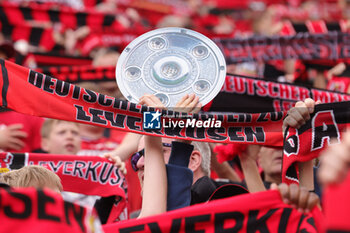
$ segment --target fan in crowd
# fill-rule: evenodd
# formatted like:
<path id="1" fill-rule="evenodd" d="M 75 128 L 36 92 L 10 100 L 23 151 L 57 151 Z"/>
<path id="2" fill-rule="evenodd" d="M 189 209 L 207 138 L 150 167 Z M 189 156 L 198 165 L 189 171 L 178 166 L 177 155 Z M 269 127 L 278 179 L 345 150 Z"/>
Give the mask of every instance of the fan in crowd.
<path id="1" fill-rule="evenodd" d="M 309 141 L 300 141 L 292 148 L 311 148 L 312 159 L 298 160 L 293 165 L 296 169 L 285 167 L 285 158 L 299 155 L 299 150 L 289 154 L 285 151 L 286 139 L 293 130 L 299 135 L 314 127 L 320 135 L 330 129 L 328 124 L 317 125 L 313 116 L 329 111 L 322 104 L 334 105 L 342 100 L 350 100 L 350 76 L 348 47 L 331 47 L 331 38 L 346 38 L 350 25 L 350 6 L 347 0 L 302 0 L 298 1 L 284 0 L 229 1 L 223 0 L 183 0 L 167 1 L 157 0 L 127 1 L 107 0 L 77 0 L 71 1 L 9 0 L 0 2 L 0 64 L 1 68 L 0 149 L 0 202 L 2 198 L 1 194 L 31 187 L 53 191 L 57 197 L 95 210 L 102 224 L 107 224 L 111 211 L 120 211 L 114 221 L 122 221 L 133 218 L 143 218 L 193 210 L 199 206 L 213 206 L 223 200 L 235 199 L 275 190 L 279 192 L 282 201 L 302 213 L 304 220 L 314 226 L 314 220 L 308 219 L 309 213 L 316 209 L 321 211 L 329 196 L 324 197 L 324 190 L 346 184 L 350 166 L 350 134 L 341 130 L 335 139 L 323 135 L 317 154 Z M 161 112 L 173 111 L 194 115 L 235 114 L 262 113 L 261 108 L 270 96 L 267 92 L 276 93 L 271 102 L 275 111 L 281 113 L 283 124 L 276 133 L 282 139 L 274 145 L 267 145 L 266 134 L 262 144 L 257 139 L 259 125 L 254 128 L 252 140 L 247 143 L 222 143 L 220 129 L 212 133 L 215 142 L 207 142 L 198 136 L 199 140 L 179 137 L 175 131 L 165 137 L 155 130 L 151 131 L 135 130 L 129 133 L 126 127 L 102 127 L 90 122 L 80 123 L 42 117 L 34 111 L 28 115 L 11 110 L 6 103 L 8 76 L 11 82 L 12 74 L 7 74 L 5 62 L 12 62 L 48 75 L 62 78 L 96 95 L 96 100 L 106 98 L 130 105 L 115 81 L 115 68 L 121 53 L 133 39 L 148 31 L 166 27 L 178 27 L 190 29 L 202 33 L 220 45 L 227 61 L 227 75 L 249 80 L 242 84 L 227 79 L 221 94 L 226 101 L 213 100 L 204 107 L 200 102 L 200 97 L 193 93 L 184 95 L 175 106 L 167 106 L 153 93 L 144 93 L 138 100 L 138 105 Z M 74 155 L 79 162 L 79 156 L 98 156 L 112 164 L 125 176 L 128 188 L 125 200 L 116 194 L 108 197 L 99 197 L 65 192 L 65 182 L 49 167 L 36 165 L 18 166 L 17 153 L 43 153 L 51 155 Z M 244 95 L 246 102 L 231 97 L 224 88 L 236 90 L 235 94 Z M 295 91 L 297 87 L 301 90 L 313 90 L 324 95 L 307 95 Z M 297 178 L 290 184 L 286 184 L 285 173 L 292 172 Z M 332 111 L 332 119 L 348 125 L 349 114 L 345 117 L 335 117 Z M 315 50 L 319 52 L 319 57 L 304 59 L 303 55 Z M 224 40 L 236 40 L 236 47 L 224 48 Z M 249 213 L 249 217 L 262 222 L 270 212 L 263 216 Z M 246 59 L 239 62 L 233 62 L 234 57 L 245 53 L 247 48 Z M 249 105 L 253 98 L 254 88 L 260 95 L 253 107 Z M 233 102 L 247 111 L 225 108 Z M 224 106 L 222 112 L 210 112 L 216 105 Z M 343 56 L 338 59 L 328 59 L 334 52 Z M 261 53 L 260 47 L 266 47 L 269 54 Z M 270 41 L 277 43 L 280 47 L 266 45 Z M 319 42 L 305 37 L 319 36 Z M 149 223 L 154 232 L 162 230 Z M 238 123 L 251 123 L 247 117 Z M 311 46 L 306 49 L 300 45 L 304 42 Z M 244 134 L 237 129 L 237 139 Z M 290 38 L 295 39 L 294 44 L 287 44 Z M 186 230 L 196 232 L 194 225 Z M 94 117 L 98 118 L 105 113 L 96 113 Z M 255 230 L 269 230 L 261 226 Z M 0 203 L 0 214 L 5 207 Z M 280 93 L 292 93 L 289 97 Z M 46 107 L 44 98 L 40 104 Z M 74 174 L 80 174 L 75 167 Z"/>

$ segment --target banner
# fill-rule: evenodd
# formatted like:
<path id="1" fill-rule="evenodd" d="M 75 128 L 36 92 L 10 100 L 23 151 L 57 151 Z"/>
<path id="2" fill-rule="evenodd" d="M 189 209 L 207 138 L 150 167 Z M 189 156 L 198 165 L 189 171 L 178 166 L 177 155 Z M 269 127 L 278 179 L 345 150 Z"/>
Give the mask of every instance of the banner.
<path id="1" fill-rule="evenodd" d="M 350 77 L 345 73 L 349 72 L 347 70 L 342 74 L 341 74 L 338 76 L 333 76 L 329 82 L 328 81 L 327 88 L 329 90 L 336 91 L 346 93 L 350 93 Z"/>
<path id="2" fill-rule="evenodd" d="M 300 32 L 306 32 L 312 34 L 325 34 L 332 31 L 340 31 L 345 33 L 348 32 L 347 23 L 348 22 L 344 19 L 339 19 L 339 21 L 328 22 L 324 20 L 305 20 L 305 22 L 297 23 L 293 23 L 290 21 L 284 21 L 283 24 L 282 28 L 280 32 L 281 35 L 294 35 Z"/>
<path id="3" fill-rule="evenodd" d="M 142 10 L 146 10 L 160 13 L 165 14 L 172 14 L 183 15 L 187 16 L 193 14 L 193 10 L 189 4 L 183 1 L 179 0 L 168 1 L 166 0 L 129 0 L 128 7 L 131 7 Z M 124 1 L 125 5 L 126 1 Z"/>
<path id="4" fill-rule="evenodd" d="M 38 3 L 41 5 L 44 5 L 48 7 L 54 8 L 63 7 L 69 7 L 75 9 L 84 9 L 84 5 L 88 2 L 93 1 L 93 0 L 12 0 L 8 2 L 23 4 Z M 103 0 L 94 0 L 96 1 L 105 1 Z"/>
<path id="5" fill-rule="evenodd" d="M 97 47 L 114 47 L 116 46 L 121 48 L 125 48 L 131 41 L 135 39 L 140 35 L 144 33 L 146 31 L 142 31 L 136 32 L 137 31 L 130 32 L 126 32 L 120 31 L 122 32 L 109 32 L 91 33 L 78 44 L 80 50 L 83 55 L 87 55 L 92 50 Z"/>
<path id="6" fill-rule="evenodd" d="M 0 30 L 2 34 L 6 37 L 11 38 L 11 41 L 15 42 L 19 40 L 24 40 L 28 42 L 28 44 L 34 46 L 43 48 L 46 51 L 50 51 L 54 50 L 55 46 L 57 45 L 53 35 L 55 32 L 53 28 L 36 27 L 27 25 L 9 25 L 3 22 L 0 22 Z"/>
<path id="7" fill-rule="evenodd" d="M 52 191 L 47 189 L 41 190 L 30 188 L 6 189 L 0 188 L 0 218 L 2 223 L 0 229 L 0 233 L 20 233 L 24 232 L 29 233 L 48 233 L 46 232 L 57 233 L 67 232 L 74 233 L 102 233 L 101 224 L 95 212 L 89 209 L 83 207 L 63 200 L 61 195 Z"/>
<path id="8" fill-rule="evenodd" d="M 237 113 L 233 114 L 217 114 L 213 115 L 177 113 L 170 110 L 163 110 L 157 113 L 155 108 L 150 108 L 107 96 L 67 83 L 17 65 L 8 61 L 0 60 L 1 70 L 0 88 L 1 92 L 0 105 L 25 114 L 90 124 L 110 128 L 119 129 L 132 132 L 164 137 L 203 141 L 228 143 L 232 142 L 251 143 L 278 146 L 282 146 L 282 135 L 281 128 L 285 112 L 275 112 L 252 114 Z M 148 116 L 154 114 L 155 119 L 143 118 L 143 113 Z M 153 123 L 159 127 L 153 127 Z"/>
<path id="9" fill-rule="evenodd" d="M 349 102 L 338 102 L 340 103 L 321 104 L 315 106 L 315 110 L 311 117 L 305 124 L 298 129 L 288 127 L 285 133 L 283 152 L 282 177 L 282 182 L 287 183 L 298 183 L 298 169 L 297 162 L 305 162 L 313 159 L 317 157 L 321 151 L 331 144 L 331 139 L 336 139 L 332 143 L 336 144 L 340 142 L 341 138 L 341 134 L 350 124 L 350 106 Z"/>
<path id="10" fill-rule="evenodd" d="M 115 74 L 115 66 L 109 67 L 94 67 L 90 65 L 83 65 L 81 66 L 52 66 L 44 68 L 38 68 L 34 70 L 56 78 L 62 81 L 72 83 L 90 81 L 96 82 L 105 81 L 116 81 Z"/>
<path id="11" fill-rule="evenodd" d="M 295 102 L 304 100 L 307 98 L 311 98 L 316 101 L 319 100 L 323 103 L 330 103 L 350 100 L 350 95 L 326 90 L 306 87 L 288 83 L 284 83 L 269 81 L 259 78 L 235 75 L 228 74 L 220 93 L 206 106 L 204 108 L 205 111 L 226 112 L 259 112 L 286 111 L 294 106 Z"/>
<path id="12" fill-rule="evenodd" d="M 94 8 L 100 4 L 108 1 L 106 0 L 83 0 L 82 2 L 84 3 L 84 7 L 87 8 Z M 120 0 L 123 1 L 130 1 L 128 0 Z"/>
<path id="13" fill-rule="evenodd" d="M 300 7 L 300 1 L 298 6 L 292 6 L 288 4 L 282 4 L 274 5 L 273 7 L 276 13 L 278 18 L 283 19 L 287 18 L 292 20 L 296 22 L 305 21 L 309 19 L 323 19 L 329 21 L 327 22 L 332 22 L 343 18 L 343 10 L 341 6 L 335 1 L 318 1 L 311 7 L 304 8 Z"/>
<path id="14" fill-rule="evenodd" d="M 61 24 L 65 28 L 70 28 L 75 29 L 82 26 L 89 26 L 91 30 L 98 30 L 104 27 L 109 27 L 119 29 L 123 26 L 119 23 L 116 18 L 116 13 L 110 14 L 103 13 L 92 9 L 88 9 L 83 11 L 77 11 L 69 7 L 62 6 L 57 9 L 51 7 L 47 5 L 41 5 L 33 2 L 26 6 L 23 5 L 13 4 L 6 2 L 2 2 L 0 6 L 0 20 L 2 23 L 2 25 L 24 25 L 30 21 L 34 20 L 42 23 L 46 22 L 51 23 L 57 23 Z"/>
<path id="15" fill-rule="evenodd" d="M 52 27 L 44 27 L 32 26 L 28 24 L 24 25 L 11 25 L 1 22 L 0 23 L 0 30 L 6 37 L 11 38 L 11 41 L 26 40 L 30 45 L 46 49 L 44 50 L 48 52 L 53 51 L 59 52 L 63 49 L 62 45 L 57 44 L 54 37 L 54 33 L 63 34 L 65 33 L 59 30 Z M 96 29 L 87 36 L 87 37 L 81 40 L 77 41 L 76 48 L 74 49 L 81 51 L 83 56 L 87 56 L 94 48 L 99 47 L 110 47 L 117 46 L 123 49 L 127 45 L 138 36 L 145 32 L 145 30 L 140 30 L 134 29 L 133 31 L 129 30 L 121 30 L 110 32 Z"/>
<path id="16" fill-rule="evenodd" d="M 105 233 L 124 232 L 170 232 L 174 233 L 183 232 L 201 232 L 205 233 L 216 232 L 292 232 L 320 232 L 322 229 L 322 214 L 316 206 L 311 213 L 303 214 L 296 209 L 292 209 L 289 205 L 284 204 L 278 191 L 267 191 L 265 192 L 247 194 L 219 200 L 184 208 L 159 215 L 138 219 L 125 221 L 113 224 L 104 225 L 103 229 Z"/>
<path id="17" fill-rule="evenodd" d="M 79 193 L 87 195 L 95 195 L 104 197 L 117 195 L 125 199 L 126 185 L 124 175 L 110 162 L 106 159 L 101 157 L 95 156 L 58 155 L 48 154 L 24 153 L 18 153 L 0 152 L 0 165 L 2 172 L 4 172 L 30 165 L 38 165 L 43 166 L 54 172 L 60 177 L 64 191 Z"/>
<path id="18" fill-rule="evenodd" d="M 274 36 L 270 37 L 262 36 L 257 36 L 241 39 L 214 39 L 215 43 L 221 48 L 228 64 L 234 63 L 256 61 L 282 60 L 289 59 L 311 60 L 316 59 L 331 59 L 333 60 L 350 57 L 349 48 L 350 50 L 350 35 L 346 33 L 342 33 L 335 31 L 333 31 L 326 34 L 319 34 L 299 33 L 289 36 Z"/>
<path id="19" fill-rule="evenodd" d="M 92 58 L 84 56 L 74 56 L 64 55 L 57 53 L 53 52 L 47 53 L 42 53 L 36 52 L 32 54 L 38 66 L 74 66 L 91 65 L 92 63 Z"/>
<path id="20" fill-rule="evenodd" d="M 228 74 L 220 93 L 208 104 L 202 108 L 205 111 L 220 112 L 245 112 L 249 113 L 268 112 L 277 112 L 289 110 L 298 101 L 302 101 L 310 97 L 316 101 L 319 100 L 323 103 L 328 103 L 346 101 L 350 101 L 350 95 L 338 92 L 321 89 L 310 88 L 289 83 L 284 83 L 269 81 L 260 78 Z M 101 81 L 115 81 L 115 67 L 72 66 L 57 66 L 35 70 L 37 71 L 56 78 L 62 81 L 73 83 L 77 82 L 88 81 L 100 82 Z"/>

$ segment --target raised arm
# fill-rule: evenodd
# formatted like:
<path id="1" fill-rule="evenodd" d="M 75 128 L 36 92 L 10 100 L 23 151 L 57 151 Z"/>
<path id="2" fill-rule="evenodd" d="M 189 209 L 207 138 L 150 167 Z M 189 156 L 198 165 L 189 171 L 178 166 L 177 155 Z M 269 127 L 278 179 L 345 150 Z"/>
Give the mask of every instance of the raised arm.
<path id="1" fill-rule="evenodd" d="M 303 125 L 310 119 L 310 115 L 314 112 L 315 105 L 319 103 L 309 98 L 304 101 L 298 101 L 295 106 L 289 110 L 288 115 L 284 120 L 283 125 L 283 134 L 288 126 L 298 129 Z M 309 190 L 314 190 L 313 173 L 313 160 L 302 163 L 299 163 L 299 174 L 300 186 L 306 187 Z"/>
<path id="2" fill-rule="evenodd" d="M 153 215 L 160 214 L 166 212 L 167 204 L 167 177 L 164 157 L 163 153 L 162 138 L 153 136 L 144 136 L 145 143 L 144 170 L 142 197 L 142 203 L 141 212 L 139 218 L 145 217 Z M 150 107 L 160 108 L 164 108 L 164 106 L 158 98 L 153 95 L 145 95 L 140 98 L 140 104 L 146 105 Z"/>
<path id="3" fill-rule="evenodd" d="M 138 218 L 149 216 L 166 212 L 167 200 L 167 178 L 164 159 L 162 146 L 161 137 L 145 136 L 145 153 L 144 164 L 145 162 L 144 171 L 144 181 L 142 197 L 143 198 L 141 212 Z"/>
<path id="4" fill-rule="evenodd" d="M 127 173 L 124 160 L 127 160 L 133 153 L 137 152 L 138 145 L 140 140 L 142 136 L 141 134 L 129 133 L 127 133 L 122 142 L 117 148 L 110 152 L 108 152 L 103 156 L 115 163 L 113 164 L 118 167 L 125 175 Z"/>
<path id="5" fill-rule="evenodd" d="M 260 148 L 260 146 L 258 145 L 248 145 L 247 150 L 243 152 L 239 155 L 243 172 L 248 189 L 250 193 L 264 191 L 266 191 L 266 189 L 263 182 L 261 177 L 259 171 L 257 164 L 257 159 Z"/>

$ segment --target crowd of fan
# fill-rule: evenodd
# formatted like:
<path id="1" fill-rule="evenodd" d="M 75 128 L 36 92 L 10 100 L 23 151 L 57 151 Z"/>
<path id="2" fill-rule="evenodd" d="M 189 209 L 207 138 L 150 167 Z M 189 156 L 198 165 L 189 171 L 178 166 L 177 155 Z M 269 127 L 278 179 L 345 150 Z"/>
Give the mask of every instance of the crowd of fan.
<path id="1" fill-rule="evenodd" d="M 264 191 L 271 188 L 278 189 L 287 202 L 294 205 L 303 211 L 309 210 L 319 203 L 318 197 L 322 194 L 318 186 L 342 181 L 350 166 L 350 134 L 344 134 L 343 143 L 327 148 L 320 160 L 308 162 L 305 166 L 311 170 L 320 163 L 320 168 L 314 170 L 318 173 L 318 182 L 300 187 L 281 183 L 282 148 L 266 147 L 250 145 L 231 161 L 217 162 L 215 148 L 218 144 L 177 140 L 134 134 L 116 130 L 109 130 L 95 126 L 29 116 L 3 108 L 0 113 L 0 149 L 7 152 L 36 152 L 69 155 L 94 155 L 106 157 L 125 173 L 129 188 L 128 195 L 130 217 L 144 217 L 188 206 L 234 195 Z M 165 8 L 167 1 L 143 1 L 150 6 L 129 6 L 133 1 L 125 1 L 107 0 L 95 6 L 89 6 L 89 10 L 115 14 L 118 27 L 110 30 L 117 30 L 127 32 L 133 31 L 136 36 L 155 28 L 172 26 L 189 28 L 209 36 L 232 37 L 244 37 L 256 35 L 278 35 L 283 21 L 304 22 L 306 16 L 329 21 L 348 18 L 347 1 L 300 1 L 257 1 L 253 4 L 249 1 L 238 1 L 230 7 L 230 1 L 178 0 L 169 5 L 169 12 L 164 13 L 159 8 L 152 9 L 152 3 Z M 343 73 L 347 68 L 346 62 L 340 61 L 333 67 L 328 66 L 307 68 L 302 78 L 297 70 L 302 61 L 290 60 L 269 62 L 250 62 L 227 65 L 227 73 L 255 76 L 276 81 L 297 82 L 301 85 L 313 86 L 319 88 L 327 88 L 333 76 Z M 80 42 L 92 32 L 88 25 L 74 29 L 32 21 L 28 24 L 34 26 L 58 28 L 53 35 L 57 46 L 51 51 L 36 47 L 23 40 L 14 41 L 6 33 L 0 36 L 0 57 L 34 69 L 41 66 L 31 54 L 38 52 L 54 52 L 61 55 L 82 56 Z M 62 192 L 62 186 L 57 176 L 45 168 L 37 166 L 30 166 L 0 174 L 0 181 L 12 187 L 24 187 L 49 188 L 57 192 Z M 115 67 L 123 45 L 107 47 L 101 45 L 88 52 L 93 67 L 110 66 Z M 288 117 L 284 119 L 284 125 L 298 128 L 309 119 L 316 103 L 311 98 L 297 103 L 296 107 L 290 110 Z M 94 83 L 90 81 L 76 84 L 88 89 L 118 98 L 124 98 L 115 82 L 110 81 Z M 201 106 L 196 95 L 185 95 L 174 109 L 185 112 L 198 112 Z M 79 11 L 88 9 L 82 0 L 51 3 L 43 1 L 55 8 L 64 6 Z M 160 108 L 165 108 L 155 96 L 147 94 L 140 99 L 140 104 Z M 323 4 L 334 4 L 341 14 L 328 14 L 318 9 Z M 96 207 L 103 224 L 108 217 L 95 199 L 89 199 L 89 204 Z M 33 1 L 7 1 L 16 4 L 30 5 Z M 220 187 L 228 184 L 232 187 L 220 191 Z M 350 85 L 345 82 L 346 92 L 350 93 Z M 283 10 L 291 14 L 282 14 Z M 150 17 L 154 10 L 154 18 Z M 77 196 L 79 200 L 85 197 Z M 215 2 L 223 5 L 214 5 Z"/>

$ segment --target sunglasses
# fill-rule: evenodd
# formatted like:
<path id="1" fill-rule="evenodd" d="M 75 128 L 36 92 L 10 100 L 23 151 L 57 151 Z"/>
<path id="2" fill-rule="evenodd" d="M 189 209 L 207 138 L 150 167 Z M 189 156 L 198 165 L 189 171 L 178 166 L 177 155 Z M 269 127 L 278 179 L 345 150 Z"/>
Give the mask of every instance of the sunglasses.
<path id="1" fill-rule="evenodd" d="M 139 160 L 143 155 L 144 157 L 144 149 L 141 150 L 135 153 L 131 156 L 131 165 L 134 171 L 138 171 L 140 169 L 137 166 L 137 164 Z M 171 147 L 171 143 L 163 143 L 163 146 L 166 147 Z"/>

